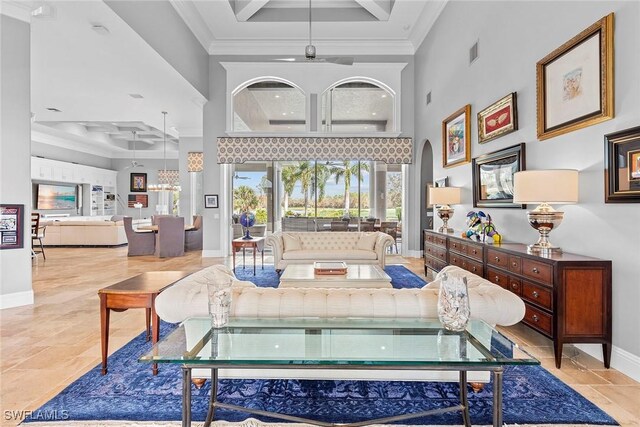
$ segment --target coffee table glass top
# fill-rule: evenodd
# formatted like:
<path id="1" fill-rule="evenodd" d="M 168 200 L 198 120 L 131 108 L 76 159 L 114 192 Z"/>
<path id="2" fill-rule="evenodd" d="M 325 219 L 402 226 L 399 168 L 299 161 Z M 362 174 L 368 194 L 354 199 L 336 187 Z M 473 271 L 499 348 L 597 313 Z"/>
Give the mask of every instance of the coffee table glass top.
<path id="1" fill-rule="evenodd" d="M 347 275 L 317 275 L 314 270 L 314 266 L 311 262 L 310 264 L 291 264 L 286 267 L 279 281 L 294 281 L 298 282 L 303 281 L 359 281 L 369 281 L 374 280 L 387 282 L 391 282 L 391 277 L 386 274 L 378 265 L 370 264 L 347 264 Z"/>
<path id="2" fill-rule="evenodd" d="M 369 369 L 402 368 L 433 368 L 457 365 L 485 367 L 522 364 L 527 365 L 539 365 L 539 361 L 532 357 L 503 335 L 482 321 L 472 320 L 464 332 L 451 332 L 444 330 L 438 320 L 390 319 L 329 319 L 307 318 L 271 319 L 233 319 L 225 328 L 213 329 L 209 318 L 190 318 L 153 347 L 151 351 L 139 360 L 145 362 L 215 365 L 219 367 L 231 367 L 235 365 L 304 367 L 309 368 L 313 365 L 320 367 L 349 368 L 365 367 Z"/>

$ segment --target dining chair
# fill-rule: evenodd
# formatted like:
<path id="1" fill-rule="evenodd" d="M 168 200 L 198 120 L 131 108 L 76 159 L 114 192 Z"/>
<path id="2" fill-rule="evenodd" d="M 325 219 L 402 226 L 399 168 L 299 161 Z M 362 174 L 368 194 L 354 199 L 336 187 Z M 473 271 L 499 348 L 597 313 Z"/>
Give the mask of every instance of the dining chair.
<path id="1" fill-rule="evenodd" d="M 333 231 L 348 231 L 348 222 L 342 221 L 332 221 L 331 224 L 330 230 Z"/>
<path id="2" fill-rule="evenodd" d="M 374 230 L 374 223 L 372 222 L 364 221 L 360 223 L 360 231 L 363 232 L 373 232 Z"/>
<path id="3" fill-rule="evenodd" d="M 155 255 L 160 258 L 171 257 L 176 257 L 183 256 L 185 252 L 185 232 L 184 217 L 174 217 L 164 216 L 157 219 L 158 231 L 156 235 Z"/>
<path id="4" fill-rule="evenodd" d="M 185 251 L 199 250 L 203 250 L 203 238 L 202 219 L 202 215 L 193 215 L 193 224 L 194 228 L 190 230 L 185 230 Z"/>
<path id="5" fill-rule="evenodd" d="M 134 230 L 132 226 L 132 217 L 126 215 L 123 219 L 124 228 L 128 243 L 128 256 L 154 255 L 155 251 L 155 233 L 152 231 L 139 232 Z"/>
<path id="6" fill-rule="evenodd" d="M 40 213 L 31 213 L 31 228 L 32 248 L 32 252 L 36 257 L 38 253 L 42 253 L 44 261 L 46 257 L 42 240 L 45 236 L 46 226 L 40 227 Z M 40 251 L 36 252 L 33 248 L 33 243 L 36 239 L 39 243 Z"/>
<path id="7" fill-rule="evenodd" d="M 394 239 L 394 244 L 397 254 L 398 250 L 397 242 L 398 234 L 397 230 L 398 224 L 397 222 L 389 221 L 384 221 L 380 223 L 380 231 L 389 235 Z M 390 246 L 390 251 L 392 254 L 392 249 Z"/>

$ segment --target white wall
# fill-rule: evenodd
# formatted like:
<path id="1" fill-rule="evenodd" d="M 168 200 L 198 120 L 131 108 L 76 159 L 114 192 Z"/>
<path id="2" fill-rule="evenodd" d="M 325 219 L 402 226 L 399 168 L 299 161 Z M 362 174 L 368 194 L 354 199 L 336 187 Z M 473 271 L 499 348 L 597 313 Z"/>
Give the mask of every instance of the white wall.
<path id="1" fill-rule="evenodd" d="M 31 243 L 30 220 L 31 204 L 30 89 L 30 24 L 0 14 L 0 204 L 24 204 L 23 249 L 0 250 L 0 308 L 6 308 L 34 303 L 31 279 L 31 262 L 30 253 Z"/>
<path id="2" fill-rule="evenodd" d="M 433 104 L 415 103 L 415 141 L 429 140 L 433 143 L 434 177 L 450 176 L 450 185 L 462 187 L 463 205 L 455 206 L 456 212 L 451 223 L 457 229 L 464 228 L 465 213 L 472 209 L 472 180 L 471 163 L 443 170 L 441 163 L 441 120 L 469 102 L 472 108 L 472 157 L 526 141 L 527 169 L 574 168 L 580 170 L 580 201 L 577 205 L 562 207 L 566 217 L 560 228 L 552 233 L 552 240 L 566 251 L 613 260 L 613 366 L 639 378 L 640 360 L 640 286 L 638 271 L 640 260 L 640 204 L 605 204 L 603 179 L 604 149 L 603 135 L 638 125 L 640 117 L 640 3 L 607 1 L 573 2 L 489 2 L 457 1 L 449 3 L 415 55 L 416 99 L 422 99 L 432 89 Z M 541 142 L 536 140 L 536 62 L 610 12 L 615 12 L 615 119 Z M 518 92 L 519 131 L 482 145 L 477 144 L 476 113 L 513 90 Z M 482 209 L 489 212 L 506 240 L 518 242 L 534 242 L 538 234 L 527 223 L 524 211 L 513 209 Z M 479 39 L 479 59 L 468 65 L 468 50 Z"/>

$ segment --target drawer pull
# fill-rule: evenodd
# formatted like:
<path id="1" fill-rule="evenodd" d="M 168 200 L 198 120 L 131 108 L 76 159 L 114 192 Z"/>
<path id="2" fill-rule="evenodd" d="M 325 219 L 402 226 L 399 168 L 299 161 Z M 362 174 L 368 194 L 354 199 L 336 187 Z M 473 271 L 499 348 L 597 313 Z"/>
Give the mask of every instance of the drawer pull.
<path id="1" fill-rule="evenodd" d="M 498 262 L 500 261 L 500 258 L 497 256 L 495 256 L 494 259 L 497 263 Z"/>
<path id="2" fill-rule="evenodd" d="M 537 291 L 533 291 L 532 294 L 533 298 L 537 298 L 536 299 L 539 297 L 539 293 Z"/>
<path id="3" fill-rule="evenodd" d="M 515 289 L 514 290 L 518 288 L 518 284 L 516 283 L 512 283 L 511 287 L 513 288 L 511 289 Z"/>
<path id="4" fill-rule="evenodd" d="M 517 267 L 518 263 L 517 265 L 517 262 L 512 262 L 512 266 L 515 267 Z"/>
<path id="5" fill-rule="evenodd" d="M 474 254 L 478 253 L 477 252 L 476 249 L 473 249 L 472 252 Z"/>
<path id="6" fill-rule="evenodd" d="M 473 272 L 476 272 L 477 268 L 476 266 L 473 266 L 472 269 Z"/>
<path id="7" fill-rule="evenodd" d="M 454 262 L 452 263 L 454 263 L 458 262 L 457 258 L 454 257 L 452 261 Z"/>
<path id="8" fill-rule="evenodd" d="M 532 270 L 533 273 L 538 274 L 540 273 L 540 270 L 538 268 L 534 267 Z"/>
<path id="9" fill-rule="evenodd" d="M 532 320 L 537 323 L 539 319 L 539 317 L 538 316 L 534 314 L 532 317 Z"/>
<path id="10" fill-rule="evenodd" d="M 495 280 L 496 283 L 499 283 L 500 282 L 500 278 L 499 276 L 495 276 L 494 280 Z"/>

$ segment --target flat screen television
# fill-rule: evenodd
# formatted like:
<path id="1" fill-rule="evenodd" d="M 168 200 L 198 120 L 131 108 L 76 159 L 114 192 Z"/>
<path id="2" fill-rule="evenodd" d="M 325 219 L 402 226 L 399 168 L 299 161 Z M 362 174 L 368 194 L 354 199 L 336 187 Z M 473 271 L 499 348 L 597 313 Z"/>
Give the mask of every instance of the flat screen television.
<path id="1" fill-rule="evenodd" d="M 36 209 L 41 210 L 71 210 L 76 209 L 77 203 L 77 190 L 76 186 L 64 185 L 38 184 L 37 187 L 37 204 Z"/>

